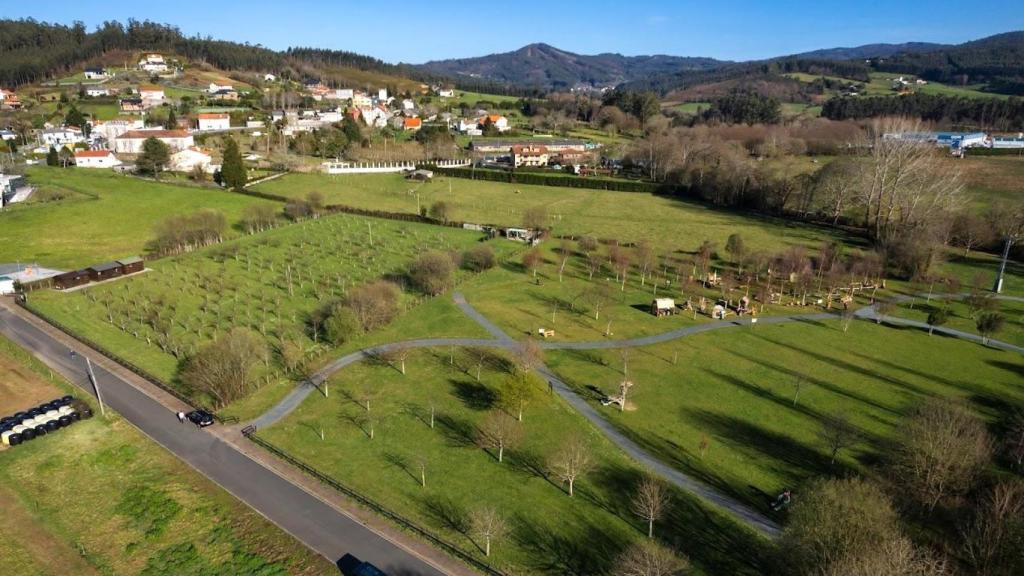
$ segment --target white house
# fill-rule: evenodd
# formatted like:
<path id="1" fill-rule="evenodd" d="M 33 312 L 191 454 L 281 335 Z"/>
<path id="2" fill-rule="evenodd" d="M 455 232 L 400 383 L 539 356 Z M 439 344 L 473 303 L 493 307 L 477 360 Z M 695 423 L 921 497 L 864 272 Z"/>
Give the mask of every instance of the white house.
<path id="1" fill-rule="evenodd" d="M 42 130 L 39 135 L 41 142 L 47 146 L 58 147 L 80 143 L 85 141 L 81 130 L 74 127 L 62 127 L 60 128 L 51 128 Z"/>
<path id="2" fill-rule="evenodd" d="M 131 130 L 135 130 L 144 128 L 144 122 L 140 119 L 134 120 L 115 120 L 105 121 L 95 120 L 92 125 L 91 134 L 105 139 L 109 142 L 113 142 L 115 138 Z"/>
<path id="3" fill-rule="evenodd" d="M 265 82 L 275 82 L 277 79 L 275 75 L 274 74 L 266 73 L 263 78 Z"/>
<path id="4" fill-rule="evenodd" d="M 388 99 L 388 93 L 387 89 L 379 89 L 377 98 L 381 101 L 387 101 Z"/>
<path id="5" fill-rule="evenodd" d="M 202 113 L 197 115 L 197 127 L 199 131 L 222 130 L 228 130 L 230 127 L 230 115 L 225 113 Z"/>
<path id="6" fill-rule="evenodd" d="M 451 98 L 455 97 L 455 90 L 451 88 L 438 87 L 436 90 L 437 95 L 442 98 Z"/>
<path id="7" fill-rule="evenodd" d="M 351 98 L 353 106 L 359 108 L 368 107 L 372 105 L 372 100 L 369 96 L 364 93 L 360 92 L 355 92 Z"/>
<path id="8" fill-rule="evenodd" d="M 148 54 L 141 59 L 138 66 L 141 70 L 154 73 L 162 73 L 167 72 L 168 67 L 162 55 L 154 53 L 152 54 Z"/>
<path id="9" fill-rule="evenodd" d="M 402 110 L 410 111 L 414 110 L 416 106 L 414 101 L 410 99 L 406 99 L 402 100 Z"/>
<path id="10" fill-rule="evenodd" d="M 98 79 L 104 79 L 108 77 L 105 69 L 101 67 L 92 67 L 84 69 L 84 77 L 91 80 Z"/>
<path id="11" fill-rule="evenodd" d="M 317 118 L 323 122 L 334 123 L 342 121 L 343 115 L 340 109 L 325 109 L 317 112 Z"/>
<path id="12" fill-rule="evenodd" d="M 137 154 L 142 151 L 143 143 L 149 138 L 156 138 L 167 145 L 173 151 L 180 151 L 194 146 L 194 137 L 185 131 L 177 130 L 148 129 L 144 130 L 131 130 L 114 138 L 114 151 L 119 154 Z"/>
<path id="13" fill-rule="evenodd" d="M 233 85 L 229 84 L 221 85 L 211 82 L 207 90 L 208 94 L 215 94 L 221 91 L 233 91 Z"/>
<path id="14" fill-rule="evenodd" d="M 171 154 L 169 166 L 171 170 L 181 172 L 190 172 L 194 170 L 196 166 L 202 167 L 203 171 L 208 173 L 212 173 L 221 167 L 212 163 L 212 158 L 210 154 L 200 148 L 190 147 Z"/>
<path id="15" fill-rule="evenodd" d="M 382 128 L 386 126 L 390 115 L 387 110 L 380 106 L 359 108 L 361 117 L 368 126 L 378 128 Z"/>
<path id="16" fill-rule="evenodd" d="M 82 168 L 109 168 L 120 165 L 123 163 L 115 157 L 113 153 L 108 150 L 80 150 L 75 152 L 74 156 L 76 166 Z"/>
<path id="17" fill-rule="evenodd" d="M 90 87 L 85 90 L 87 96 L 92 97 L 97 97 L 106 96 L 110 95 L 110 90 L 106 88 Z"/>
<path id="18" fill-rule="evenodd" d="M 18 137 L 17 133 L 11 130 L 5 129 L 0 129 L 0 141 L 7 141 L 14 140 Z"/>

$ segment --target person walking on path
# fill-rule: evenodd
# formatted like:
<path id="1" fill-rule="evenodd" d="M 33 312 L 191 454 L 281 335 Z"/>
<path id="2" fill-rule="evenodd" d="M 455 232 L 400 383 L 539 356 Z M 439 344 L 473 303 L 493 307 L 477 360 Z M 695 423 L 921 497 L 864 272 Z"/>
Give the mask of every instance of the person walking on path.
<path id="1" fill-rule="evenodd" d="M 177 417 L 180 423 L 185 423 L 186 419 L 185 413 L 180 411 L 178 412 L 177 413 Z"/>

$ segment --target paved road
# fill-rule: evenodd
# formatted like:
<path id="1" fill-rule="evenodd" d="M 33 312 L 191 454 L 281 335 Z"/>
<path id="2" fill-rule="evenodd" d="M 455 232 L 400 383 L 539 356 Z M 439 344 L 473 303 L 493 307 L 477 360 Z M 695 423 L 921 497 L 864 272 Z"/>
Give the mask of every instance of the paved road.
<path id="1" fill-rule="evenodd" d="M 151 438 L 315 551 L 335 562 L 347 553 L 372 563 L 392 575 L 441 576 L 443 572 L 320 500 L 248 457 L 210 433 L 179 423 L 171 411 L 118 376 L 94 364 L 94 371 L 105 403 Z M 26 349 L 69 380 L 91 393 L 81 356 L 72 359 L 67 348 L 31 323 L 0 306 L 0 332 Z"/>

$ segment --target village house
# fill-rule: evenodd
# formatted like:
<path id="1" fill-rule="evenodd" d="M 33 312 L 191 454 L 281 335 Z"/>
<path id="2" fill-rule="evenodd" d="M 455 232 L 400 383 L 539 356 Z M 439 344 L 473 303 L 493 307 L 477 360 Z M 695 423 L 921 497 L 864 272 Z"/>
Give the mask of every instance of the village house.
<path id="1" fill-rule="evenodd" d="M 415 117 L 405 117 L 403 124 L 403 130 L 408 131 L 419 131 L 422 127 L 422 119 Z"/>
<path id="2" fill-rule="evenodd" d="M 113 153 L 108 150 L 80 150 L 75 152 L 74 156 L 75 160 L 75 165 L 80 168 L 110 168 L 123 164 L 120 160 L 115 157 Z"/>
<path id="3" fill-rule="evenodd" d="M 86 88 L 85 92 L 88 97 L 95 97 L 110 96 L 110 90 L 106 88 L 90 87 L 91 88 Z"/>
<path id="4" fill-rule="evenodd" d="M 434 92 L 441 98 L 451 98 L 455 97 L 455 91 L 453 88 L 440 86 L 439 85 L 434 87 Z"/>
<path id="5" fill-rule="evenodd" d="M 144 122 L 140 119 L 134 120 L 112 120 L 108 121 L 94 120 L 91 131 L 91 135 L 96 138 L 105 140 L 108 144 L 112 143 L 115 138 L 131 130 L 136 130 L 144 128 Z"/>
<path id="6" fill-rule="evenodd" d="M 168 71 L 168 67 L 162 55 L 161 54 L 151 53 L 153 54 L 148 54 L 141 59 L 138 66 L 140 70 L 153 73 L 164 73 Z"/>
<path id="7" fill-rule="evenodd" d="M 180 151 L 194 146 L 193 135 L 181 130 L 146 129 L 148 130 L 131 130 L 114 138 L 114 151 L 119 154 L 137 154 L 141 152 L 145 140 L 149 138 L 156 138 L 167 145 L 172 151 Z"/>
<path id="8" fill-rule="evenodd" d="M 84 69 L 84 78 L 91 80 L 102 79 L 106 79 L 108 75 L 105 69 L 101 67 L 89 67 Z"/>
<path id="9" fill-rule="evenodd" d="M 362 108 L 371 106 L 373 102 L 371 98 L 367 94 L 360 92 L 355 92 L 351 98 L 353 106 L 357 108 Z"/>
<path id="10" fill-rule="evenodd" d="M 415 110 L 416 106 L 414 101 L 410 99 L 403 99 L 401 105 L 402 103 L 402 109 L 406 111 L 410 111 Z"/>
<path id="11" fill-rule="evenodd" d="M 511 148 L 512 163 L 516 168 L 523 167 L 542 167 L 547 165 L 549 160 L 549 154 L 546 146 L 540 145 L 516 145 Z"/>
<path id="12" fill-rule="evenodd" d="M 0 129 L 0 141 L 7 141 L 16 140 L 18 136 L 16 132 L 6 129 Z"/>
<path id="13" fill-rule="evenodd" d="M 230 101 L 234 102 L 240 100 L 240 94 L 236 91 L 232 89 L 222 89 L 212 94 L 212 99 L 216 100 L 225 101 Z"/>
<path id="14" fill-rule="evenodd" d="M 266 73 L 262 79 L 266 82 L 275 82 L 277 79 L 275 75 L 274 74 Z"/>
<path id="15" fill-rule="evenodd" d="M 230 115 L 226 113 L 201 113 L 196 116 L 197 122 L 197 128 L 199 131 L 222 130 L 226 130 L 230 128 Z"/>
<path id="16" fill-rule="evenodd" d="M 165 98 L 165 93 L 162 87 L 150 85 L 139 86 L 139 96 L 146 107 L 151 107 L 161 105 Z"/>
<path id="17" fill-rule="evenodd" d="M 208 94 L 215 94 L 223 90 L 233 90 L 233 85 L 229 84 L 221 85 L 211 82 L 207 90 Z"/>
<path id="18" fill-rule="evenodd" d="M 376 128 L 382 128 L 386 126 L 391 115 L 383 106 L 376 106 L 359 108 L 360 113 L 360 117 L 366 124 L 368 126 Z"/>
<path id="19" fill-rule="evenodd" d="M 75 127 L 59 127 L 57 128 L 48 128 L 39 132 L 39 139 L 42 144 L 58 148 L 64 146 L 69 146 L 86 141 L 80 129 Z"/>
<path id="20" fill-rule="evenodd" d="M 559 138 L 529 139 L 487 139 L 472 140 L 469 145 L 470 150 L 481 153 L 508 153 L 510 148 L 517 145 L 526 146 L 541 144 L 551 153 L 563 153 L 567 151 L 576 151 L 583 152 L 593 150 L 599 146 L 584 140 Z"/>
<path id="21" fill-rule="evenodd" d="M 201 167 L 204 172 L 213 173 L 221 167 L 212 163 L 212 157 L 208 151 L 195 147 L 190 147 L 171 154 L 169 166 L 171 170 L 179 172 L 192 172 L 197 166 Z"/>
<path id="22" fill-rule="evenodd" d="M 328 123 L 334 123 L 339 122 L 343 119 L 343 115 L 339 109 L 324 109 L 316 112 L 316 116 L 320 121 Z"/>

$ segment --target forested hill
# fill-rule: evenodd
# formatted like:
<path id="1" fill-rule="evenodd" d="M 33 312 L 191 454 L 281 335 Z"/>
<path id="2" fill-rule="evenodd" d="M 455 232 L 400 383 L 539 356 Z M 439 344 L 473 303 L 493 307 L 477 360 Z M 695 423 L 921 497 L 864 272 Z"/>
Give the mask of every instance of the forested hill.
<path id="1" fill-rule="evenodd" d="M 129 20 L 126 25 L 115 21 L 107 22 L 90 32 L 79 21 L 69 26 L 36 21 L 7 19 L 0 22 L 0 86 L 12 87 L 44 80 L 78 69 L 84 63 L 110 52 L 129 50 L 148 50 L 168 52 L 195 61 L 202 61 L 226 71 L 263 71 L 298 80 L 309 76 L 320 77 L 318 67 L 326 65 L 372 71 L 427 82 L 441 79 L 410 67 L 389 64 L 372 57 L 345 51 L 295 48 L 281 53 L 261 46 L 196 37 L 186 37 L 177 27 L 148 21 Z"/>
<path id="2" fill-rule="evenodd" d="M 902 54 L 883 60 L 877 64 L 878 70 L 913 74 L 928 80 L 952 84 L 987 84 L 989 91 L 1011 94 L 1024 95 L 1024 31 L 1016 31 L 993 36 L 933 52 Z"/>
<path id="3" fill-rule="evenodd" d="M 582 84 L 594 86 L 611 86 L 649 76 L 684 70 L 696 71 L 713 69 L 729 63 L 709 58 L 668 56 L 664 55 L 632 56 L 610 53 L 591 55 L 582 55 L 562 50 L 539 42 L 514 51 L 472 58 L 432 61 L 418 66 L 422 70 L 457 78 L 476 78 L 524 87 L 563 90 Z"/>

